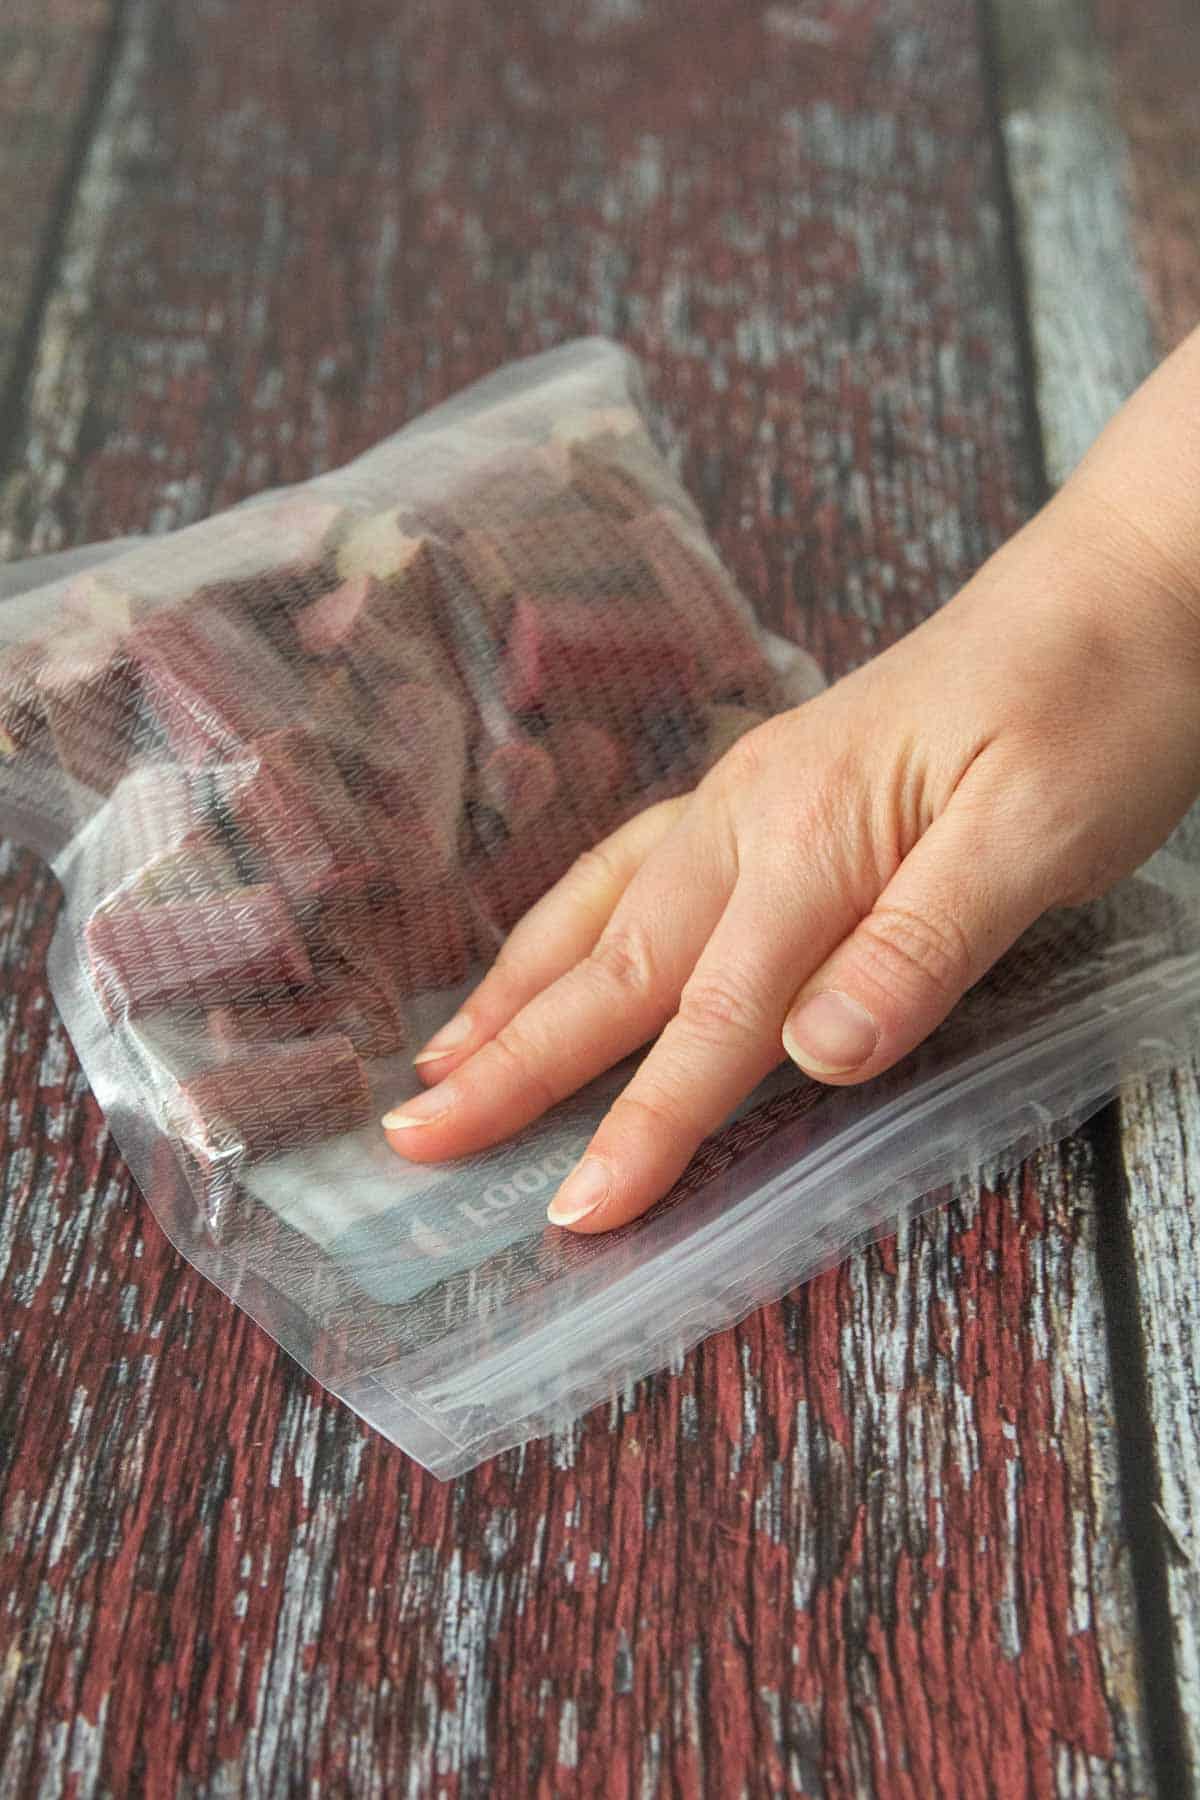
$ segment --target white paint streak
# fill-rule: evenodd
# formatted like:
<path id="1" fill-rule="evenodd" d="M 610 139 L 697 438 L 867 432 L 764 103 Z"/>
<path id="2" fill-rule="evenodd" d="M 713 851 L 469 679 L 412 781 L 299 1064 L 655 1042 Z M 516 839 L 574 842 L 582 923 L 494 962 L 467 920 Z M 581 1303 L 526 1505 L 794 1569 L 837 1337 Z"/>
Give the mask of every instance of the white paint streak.
<path id="1" fill-rule="evenodd" d="M 1155 357 L 1145 303 L 1131 246 L 1125 144 L 1116 121 L 1107 62 L 1088 0 L 996 0 L 995 9 L 1006 61 L 1004 128 L 1024 259 L 1038 377 L 1038 398 L 1049 477 L 1057 485 L 1069 474 L 1106 421 L 1153 367 Z"/>

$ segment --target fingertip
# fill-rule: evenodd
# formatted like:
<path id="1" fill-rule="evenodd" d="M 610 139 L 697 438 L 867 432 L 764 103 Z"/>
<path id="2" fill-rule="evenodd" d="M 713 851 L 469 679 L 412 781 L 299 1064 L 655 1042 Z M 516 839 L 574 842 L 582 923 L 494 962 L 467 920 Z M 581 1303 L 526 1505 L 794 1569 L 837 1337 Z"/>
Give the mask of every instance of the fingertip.
<path id="1" fill-rule="evenodd" d="M 424 1053 L 413 1059 L 414 1073 L 426 1088 L 435 1087 L 459 1069 L 474 1053 L 476 1046 L 462 1051 L 449 1051 L 442 1053 Z"/>
<path id="2" fill-rule="evenodd" d="M 880 1026 L 870 1011 L 858 1000 L 839 990 L 823 990 L 803 997 L 789 1015 L 782 1029 L 782 1044 L 790 1059 L 814 1079 L 829 1083 L 851 1082 L 861 1077 L 861 1072 L 876 1062 L 881 1036 Z"/>
<path id="3" fill-rule="evenodd" d="M 405 1160 L 420 1162 L 438 1160 L 448 1154 L 448 1129 L 452 1139 L 456 1106 L 462 1097 L 448 1085 L 442 1087 L 436 1086 L 408 1097 L 384 1114 L 381 1123 L 388 1145 Z"/>
<path id="4" fill-rule="evenodd" d="M 549 1222 L 580 1235 L 597 1235 L 619 1228 L 642 1216 L 660 1195 L 647 1187 L 646 1172 L 638 1158 L 620 1150 L 614 1155 L 610 1146 L 598 1154 L 589 1150 L 562 1184 L 546 1209 Z M 627 1172 L 632 1169 L 638 1172 L 632 1176 Z"/>
<path id="5" fill-rule="evenodd" d="M 392 1151 L 405 1161 L 419 1163 L 443 1161 L 450 1153 L 432 1130 L 421 1132 L 410 1131 L 401 1126 L 384 1126 L 384 1135 Z"/>
<path id="6" fill-rule="evenodd" d="M 587 1219 L 603 1207 L 611 1195 L 613 1184 L 612 1172 L 608 1164 L 595 1156 L 587 1155 L 577 1165 L 558 1190 L 549 1205 L 547 1215 L 550 1223 L 571 1228 L 581 1228 Z"/>
<path id="7" fill-rule="evenodd" d="M 464 1010 L 460 1010 L 430 1038 L 413 1059 L 414 1067 L 421 1069 L 427 1065 L 446 1061 L 451 1054 L 461 1054 L 476 1034 L 476 1025 L 471 1015 Z"/>

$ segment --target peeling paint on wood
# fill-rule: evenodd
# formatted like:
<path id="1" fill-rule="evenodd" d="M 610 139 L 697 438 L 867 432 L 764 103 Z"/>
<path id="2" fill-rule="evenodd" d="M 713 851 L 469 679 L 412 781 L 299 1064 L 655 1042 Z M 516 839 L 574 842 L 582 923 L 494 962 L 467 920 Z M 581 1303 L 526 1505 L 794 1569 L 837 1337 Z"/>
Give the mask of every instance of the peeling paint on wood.
<path id="1" fill-rule="evenodd" d="M 1111 416 L 1152 369 L 1156 360 L 1144 297 L 1132 248 L 1126 144 L 1115 114 L 1109 63 L 1093 25 L 1091 0 L 991 0 L 999 44 L 1004 140 L 1008 154 L 1025 271 L 1047 475 L 1055 486 L 1066 478 Z"/>
<path id="2" fill-rule="evenodd" d="M 1200 1099 L 1200 1068 L 1193 1064 L 1169 1078 L 1128 1091 L 1122 1105 L 1122 1129 L 1155 1466 L 1151 1476 L 1158 1486 L 1157 1516 L 1162 1529 L 1176 1681 L 1190 1786 L 1200 1785 L 1200 1398 Z M 1164 353 L 1200 320 L 1200 14 L 1184 0 L 1156 0 L 1139 10 L 1137 23 L 1118 5 L 1102 0 L 1096 15 L 1112 56 L 1118 116 L 1126 133 L 1138 265 L 1160 352 Z"/>
<path id="3" fill-rule="evenodd" d="M 177 1259 L 129 1186 L 47 999 L 40 971 L 55 909 L 50 880 L 25 856 L 0 864 L 0 951 L 5 963 L 5 1201 L 0 1217 L 0 1792 L 496 1796 L 1141 1794 L 1149 1788 L 1094 1250 L 1093 1164 L 1073 1143 L 768 1308 L 568 1431 L 441 1487 L 359 1425 Z M 817 8 L 712 0 L 686 8 L 581 0 L 487 8 L 273 0 L 248 17 L 233 0 L 129 0 L 126 37 L 45 316 L 23 464 L 0 496 L 0 526 L 14 549 L 169 524 L 339 460 L 497 361 L 584 329 L 617 331 L 648 359 L 678 463 L 748 591 L 835 670 L 850 667 L 943 600 L 1028 511 L 1035 491 L 973 9 L 965 0 L 828 0 Z"/>
<path id="4" fill-rule="evenodd" d="M 111 26 L 113 0 L 6 0 L 0 16 L 0 264 L 0 395 L 11 394 L 23 376 L 17 362 L 37 294 L 41 265 L 55 214 L 68 182 L 76 129 Z"/>
<path id="5" fill-rule="evenodd" d="M 1094 12 L 1064 0 L 1032 10 L 1025 0 L 1000 0 L 1010 46 L 1026 30 L 1024 49 L 1009 75 L 1007 100 L 1021 115 L 1007 132 L 1044 155 L 1037 170 L 1018 152 L 1012 165 L 1017 205 L 1035 248 L 1028 273 L 1034 338 L 1042 357 L 1038 396 L 1053 472 L 1061 475 L 1065 444 L 1077 450 L 1139 376 L 1200 320 L 1200 13 L 1185 0 L 1151 0 L 1134 15 L 1115 0 L 1098 0 Z M 1169 1617 L 1158 1628 L 1170 1634 L 1186 1769 L 1178 1777 L 1194 1791 L 1200 1780 L 1200 1465 L 1200 1263 L 1200 1074 L 1193 1064 L 1170 1078 L 1129 1088 L 1121 1105 L 1121 1127 L 1154 1464 L 1145 1474 L 1162 1537 Z M 1108 221 L 1086 246 L 1071 224 L 1089 216 Z M 1200 818 L 1184 827 L 1193 861 L 1200 852 Z M 1074 133 L 1066 160 L 1060 152 L 1068 124 Z M 1054 78 L 1064 64 L 1074 72 L 1069 84 Z"/>
<path id="6" fill-rule="evenodd" d="M 1122 1101 L 1122 1130 L 1133 1227 L 1138 1299 L 1146 1364 L 1158 1492 L 1157 1515 L 1164 1537 L 1174 1657 L 1192 1785 L 1200 1778 L 1200 1454 L 1200 1276 L 1196 1250 L 1200 1220 L 1200 1076 L 1194 1066 L 1127 1092 Z"/>
<path id="7" fill-rule="evenodd" d="M 1160 351 L 1169 350 L 1200 320 L 1200 13 L 1190 0 L 1148 0 L 1133 12 L 1116 0 L 1097 0 L 1096 17 L 1101 37 L 1109 48 L 1118 118 L 1126 138 L 1135 238 L 1143 284 Z"/>

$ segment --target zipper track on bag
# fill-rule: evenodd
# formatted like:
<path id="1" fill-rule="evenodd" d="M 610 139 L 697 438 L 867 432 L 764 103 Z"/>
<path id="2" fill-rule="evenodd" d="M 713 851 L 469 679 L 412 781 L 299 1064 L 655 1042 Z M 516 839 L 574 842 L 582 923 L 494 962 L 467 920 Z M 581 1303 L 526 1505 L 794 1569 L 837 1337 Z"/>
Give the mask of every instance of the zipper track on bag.
<path id="1" fill-rule="evenodd" d="M 1093 1077 L 1083 1083 L 1078 1062 L 1068 1077 L 1075 1092 L 1074 1104 L 1056 1109 L 1036 1098 L 1037 1081 L 1030 1077 L 1030 1099 L 979 1117 L 973 1137 L 1033 1109 L 1047 1130 L 1061 1117 L 1085 1107 L 1084 1117 L 1109 1093 L 1112 1081 L 1097 1083 L 1108 1070 L 1117 1079 L 1138 1021 L 1152 1014 L 1163 1053 L 1160 1063 L 1170 1062 L 1196 1028 L 1170 1031 L 1169 1021 L 1192 1022 L 1200 1009 L 1200 955 L 1178 959 L 1178 979 L 1137 976 L 1109 990 L 1102 1005 L 1093 1006 L 1064 1026 L 1061 1021 L 1038 1028 L 1001 1052 L 984 1052 L 933 1080 L 919 1101 L 901 1095 L 887 1102 L 852 1145 L 832 1143 L 805 1156 L 802 1175 L 786 1169 L 696 1232 L 658 1267 L 651 1261 L 617 1279 L 603 1295 L 580 1303 L 586 1319 L 567 1335 L 560 1320 L 534 1328 L 434 1388 L 403 1389 L 431 1419 L 462 1405 L 486 1406 L 522 1382 L 531 1370 L 570 1366 L 566 1351 L 584 1341 L 591 1357 L 587 1373 L 591 1381 L 606 1372 L 599 1340 L 614 1317 L 647 1316 L 657 1294 L 686 1284 L 687 1271 L 708 1260 L 722 1240 L 735 1240 L 818 1182 L 843 1174 L 873 1153 L 901 1121 L 911 1131 L 948 1104 L 985 1088 L 1006 1072 L 1034 1064 L 1060 1069 L 1079 1040 L 1102 1051 L 1084 1064 Z M 946 1152 L 943 1144 L 916 1149 L 903 1168 L 890 1171 L 885 1182 L 866 1191 L 853 1210 L 862 1212 L 885 1189 L 920 1171 L 924 1163 Z M 738 1286 L 760 1279 L 774 1259 L 766 1258 L 740 1274 Z M 856 1233 L 847 1233 L 839 1257 L 852 1247 Z M 690 1314 L 684 1309 L 674 1323 L 682 1331 Z M 697 1309 L 713 1297 L 711 1288 L 697 1298 Z M 1106 1025 L 1114 1028 L 1118 1040 L 1104 1039 Z M 438 1361 L 446 1362 L 448 1345 L 441 1345 Z M 879 1221 L 879 1236 L 887 1229 L 887 1220 Z M 935 1178 L 929 1188 L 946 1185 Z"/>

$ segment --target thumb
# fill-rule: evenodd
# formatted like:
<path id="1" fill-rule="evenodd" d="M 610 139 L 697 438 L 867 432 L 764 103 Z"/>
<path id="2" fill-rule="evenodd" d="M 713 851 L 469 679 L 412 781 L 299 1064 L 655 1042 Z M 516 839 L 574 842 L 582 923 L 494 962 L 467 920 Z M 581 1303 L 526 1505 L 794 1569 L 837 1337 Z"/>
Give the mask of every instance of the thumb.
<path id="1" fill-rule="evenodd" d="M 867 915 L 804 984 L 788 1012 L 781 1037 L 788 1056 L 815 1079 L 834 1084 L 853 1084 L 886 1071 L 941 1023 L 962 995 L 1050 904 L 1050 895 L 1029 853 L 1023 854 L 997 828 L 997 813 L 975 804 L 951 804 L 912 849 Z"/>

